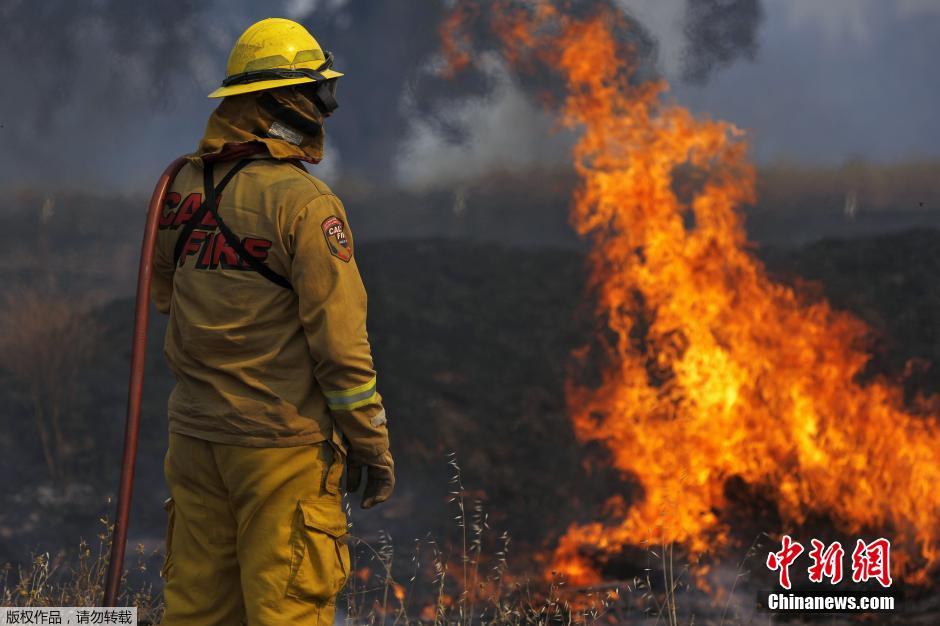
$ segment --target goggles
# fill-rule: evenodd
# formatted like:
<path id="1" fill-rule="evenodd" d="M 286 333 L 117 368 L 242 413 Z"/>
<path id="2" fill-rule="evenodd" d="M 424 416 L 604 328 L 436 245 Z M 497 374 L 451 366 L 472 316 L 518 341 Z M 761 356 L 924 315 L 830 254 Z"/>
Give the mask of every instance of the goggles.
<path id="1" fill-rule="evenodd" d="M 306 97 L 312 101 L 325 116 L 330 115 L 338 106 L 335 96 L 337 83 L 337 78 L 328 79 L 323 76 L 322 72 L 333 67 L 333 56 L 332 52 L 326 52 L 325 60 L 317 70 L 313 70 L 304 68 L 296 69 L 273 68 L 260 70 L 255 70 L 233 75 L 223 80 L 222 86 L 238 85 L 267 80 L 302 78 L 308 78 L 313 80 L 313 84 L 303 84 L 294 86 Z"/>

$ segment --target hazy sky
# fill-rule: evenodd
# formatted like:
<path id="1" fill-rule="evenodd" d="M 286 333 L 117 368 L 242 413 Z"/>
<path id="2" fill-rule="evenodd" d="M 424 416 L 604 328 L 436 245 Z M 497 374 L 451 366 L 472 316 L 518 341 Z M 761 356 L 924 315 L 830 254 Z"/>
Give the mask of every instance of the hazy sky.
<path id="1" fill-rule="evenodd" d="M 345 173 L 403 185 L 451 184 L 459 178 L 561 158 L 569 138 L 550 135 L 551 117 L 538 109 L 496 60 L 487 67 L 489 91 L 483 95 L 455 91 L 450 98 L 445 87 L 425 88 L 436 45 L 436 29 L 445 1 L 288 0 L 279 2 L 220 1 L 135 2 L 100 0 L 93 5 L 62 0 L 0 0 L 0 61 L 5 85 L 0 104 L 0 184 L 148 189 L 167 161 L 194 148 L 214 103 L 204 97 L 221 80 L 228 51 L 240 31 L 256 19 L 276 15 L 298 18 L 337 56 L 337 66 L 349 73 L 340 86 L 340 108 L 328 126 L 328 157 L 320 171 L 328 181 Z M 780 159 L 835 164 L 854 157 L 886 161 L 914 157 L 940 157 L 940 85 L 934 67 L 940 55 L 940 0 L 761 0 L 755 59 L 737 61 L 715 72 L 705 85 L 682 83 L 686 0 L 615 0 L 638 18 L 658 41 L 657 67 L 675 84 L 673 95 L 697 111 L 735 122 L 750 131 L 756 157 L 763 162 Z M 461 133 L 444 133 L 424 116 L 429 111 Z"/>
<path id="2" fill-rule="evenodd" d="M 697 109 L 732 121 L 751 130 L 757 157 L 763 161 L 782 158 L 804 161 L 838 162 L 856 156 L 879 160 L 940 156 L 940 86 L 936 60 L 940 54 L 940 0 L 767 0 L 758 56 L 754 63 L 738 63 L 716 75 L 705 88 L 677 87 L 677 96 Z"/>

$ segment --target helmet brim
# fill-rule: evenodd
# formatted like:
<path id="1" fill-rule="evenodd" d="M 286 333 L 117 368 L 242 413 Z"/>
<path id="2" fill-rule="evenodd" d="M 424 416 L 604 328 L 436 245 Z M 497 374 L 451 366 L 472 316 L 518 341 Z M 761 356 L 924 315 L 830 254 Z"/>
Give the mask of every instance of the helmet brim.
<path id="1" fill-rule="evenodd" d="M 306 77 L 297 78 L 279 79 L 267 80 L 221 87 L 208 94 L 208 98 L 221 98 L 241 94 L 254 92 L 288 86 L 307 83 L 316 82 L 313 78 Z M 325 79 L 330 79 L 337 78 L 345 75 L 332 69 L 328 69 L 321 72 Z"/>

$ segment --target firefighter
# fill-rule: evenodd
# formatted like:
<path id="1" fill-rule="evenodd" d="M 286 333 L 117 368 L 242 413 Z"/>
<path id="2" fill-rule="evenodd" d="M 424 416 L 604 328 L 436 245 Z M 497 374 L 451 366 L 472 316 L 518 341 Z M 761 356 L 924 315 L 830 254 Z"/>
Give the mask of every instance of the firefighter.
<path id="1" fill-rule="evenodd" d="M 317 164 L 323 156 L 323 124 L 337 106 L 334 60 L 300 24 L 284 19 L 265 19 L 245 30 L 230 53 L 225 81 L 209 97 L 223 99 L 210 117 L 203 138 L 173 182 L 163 207 L 155 256 L 151 301 L 169 317 L 164 354 L 177 380 L 168 402 L 169 445 L 163 464 L 169 490 L 166 555 L 161 574 L 165 579 L 165 626 L 333 624 L 336 597 L 351 572 L 341 478 L 346 467 L 346 491 L 357 491 L 364 471 L 363 509 L 387 500 L 394 487 L 394 467 L 366 329 L 366 294 L 356 266 L 354 241 L 342 203 L 326 184 L 306 171 L 303 163 Z"/>

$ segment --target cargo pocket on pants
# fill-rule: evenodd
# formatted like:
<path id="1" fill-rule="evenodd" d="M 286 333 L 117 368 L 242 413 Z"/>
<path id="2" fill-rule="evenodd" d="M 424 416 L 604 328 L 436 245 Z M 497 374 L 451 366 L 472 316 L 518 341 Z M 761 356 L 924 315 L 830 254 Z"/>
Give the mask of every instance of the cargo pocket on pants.
<path id="1" fill-rule="evenodd" d="M 291 566 L 287 589 L 287 596 L 319 603 L 332 602 L 348 579 L 350 567 L 349 549 L 346 540 L 347 531 L 346 518 L 340 501 L 325 499 L 299 500 L 291 535 Z"/>
<path id="2" fill-rule="evenodd" d="M 164 507 L 167 512 L 167 519 L 165 543 L 165 555 L 163 564 L 160 571 L 161 578 L 167 580 L 172 564 L 172 538 L 175 521 L 175 503 L 171 496 L 164 501 Z"/>

